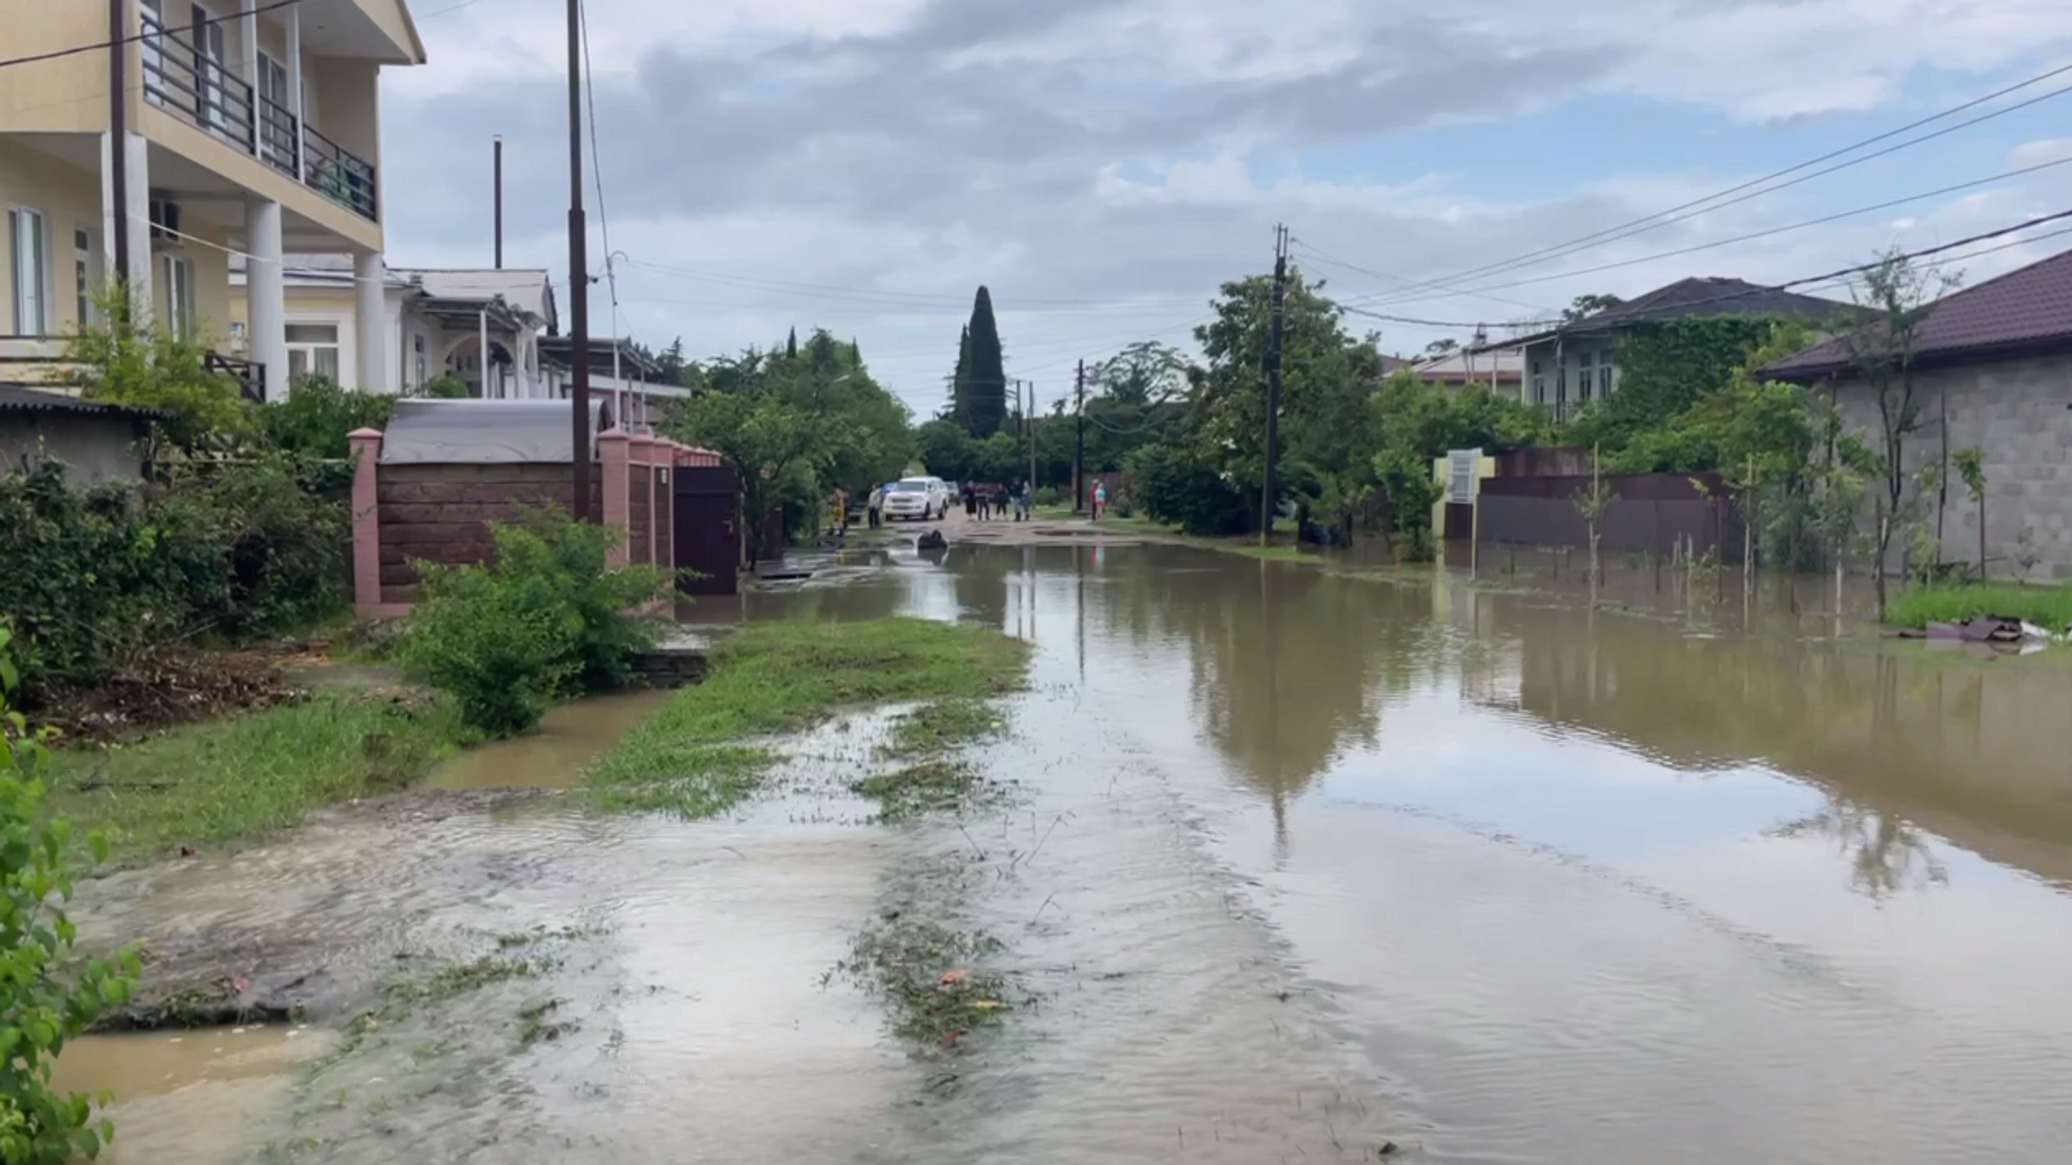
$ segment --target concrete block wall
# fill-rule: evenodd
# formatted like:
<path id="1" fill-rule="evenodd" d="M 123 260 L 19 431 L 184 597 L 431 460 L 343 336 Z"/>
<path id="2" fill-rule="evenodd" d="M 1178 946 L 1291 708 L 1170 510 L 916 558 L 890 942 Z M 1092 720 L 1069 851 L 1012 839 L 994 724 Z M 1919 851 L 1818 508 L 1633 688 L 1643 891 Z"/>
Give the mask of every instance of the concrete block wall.
<path id="1" fill-rule="evenodd" d="M 1948 449 L 1980 448 L 1987 489 L 1985 529 L 1989 573 L 1997 577 L 2016 577 L 2023 555 L 2038 560 L 2026 577 L 2036 580 L 2072 580 L 2072 354 L 1919 372 L 1915 392 L 1921 406 L 1919 429 L 1906 438 L 1902 463 L 1912 481 L 1924 466 L 1940 462 L 1946 437 Z M 1934 523 L 1940 503 L 1943 534 L 1941 552 L 1944 562 L 1975 563 L 1979 552 L 1978 508 L 1952 466 L 1942 495 L 1920 499 L 1925 517 Z M 1844 424 L 1876 449 L 1883 444 L 1876 395 L 1860 382 L 1843 382 L 1834 391 Z M 1896 536 L 1885 569 L 1901 570 L 1905 548 Z"/>

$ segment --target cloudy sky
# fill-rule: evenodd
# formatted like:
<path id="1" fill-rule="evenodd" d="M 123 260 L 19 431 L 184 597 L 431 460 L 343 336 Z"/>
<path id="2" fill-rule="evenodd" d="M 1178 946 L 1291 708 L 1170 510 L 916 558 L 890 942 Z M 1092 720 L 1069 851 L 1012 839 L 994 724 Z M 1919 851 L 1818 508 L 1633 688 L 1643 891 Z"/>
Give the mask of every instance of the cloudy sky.
<path id="1" fill-rule="evenodd" d="M 2072 4 L 2043 0 L 1491 0 L 1456 5 L 1407 0 L 589 0 L 605 219 L 619 263 L 622 330 L 658 345 L 679 334 L 693 354 L 731 351 L 820 325 L 858 341 L 875 372 L 921 413 L 936 409 L 975 286 L 991 286 L 1012 374 L 1033 379 L 1046 402 L 1070 389 L 1072 364 L 1144 338 L 1185 345 L 1219 281 L 1270 268 L 1273 224 L 1289 224 L 1299 264 L 1346 299 L 1387 315 L 1462 325 L 1538 318 L 1585 291 L 1632 295 L 1692 274 L 1781 282 L 1862 261 L 1887 244 L 1935 245 L 2072 205 L 2072 164 L 1913 200 L 1914 196 L 2072 157 L 2072 92 L 1827 176 L 1645 231 L 1562 251 L 1561 245 L 1709 195 L 2072 62 Z M 566 271 L 567 121 L 563 0 L 413 0 L 432 63 L 383 75 L 390 262 L 398 266 L 489 265 L 491 136 L 507 140 L 507 262 Z M 2072 244 L 2067 234 L 1963 260 L 1969 283 Z M 1465 330 L 1362 318 L 1396 352 Z M 1745 242 L 1663 255 L 1883 203 L 1895 205 Z M 2070 72 L 1928 129 L 2071 85 Z M 592 254 L 602 268 L 595 189 L 591 192 Z M 592 320 L 611 318 L 600 286 Z"/>

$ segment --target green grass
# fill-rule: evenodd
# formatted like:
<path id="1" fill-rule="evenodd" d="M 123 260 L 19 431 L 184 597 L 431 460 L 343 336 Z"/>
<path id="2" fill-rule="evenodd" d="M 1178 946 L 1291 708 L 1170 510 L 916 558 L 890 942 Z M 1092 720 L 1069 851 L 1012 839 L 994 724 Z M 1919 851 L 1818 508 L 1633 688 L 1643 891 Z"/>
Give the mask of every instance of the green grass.
<path id="1" fill-rule="evenodd" d="M 1903 627 L 1922 628 L 1932 622 L 1956 622 L 1979 615 L 1999 615 L 2025 620 L 2056 632 L 2072 627 L 2072 586 L 2032 586 L 2009 583 L 1980 584 L 1945 584 L 1911 587 L 1897 595 L 1887 607 L 1887 623 Z"/>
<path id="2" fill-rule="evenodd" d="M 48 772 L 51 808 L 79 828 L 108 830 L 117 864 L 132 864 L 191 846 L 203 849 L 297 825 L 314 808 L 356 797 L 393 791 L 421 779 L 470 737 L 444 701 L 410 695 L 341 692 L 176 730 L 129 745 L 65 750 L 54 755 Z"/>
<path id="3" fill-rule="evenodd" d="M 706 682 L 683 690 L 597 762 L 588 773 L 588 787 L 599 805 L 619 810 L 675 812 L 694 819 L 722 812 L 754 793 L 778 755 L 765 738 L 802 729 L 838 709 L 912 700 L 980 699 L 1024 685 L 1029 645 L 989 628 L 908 618 L 890 618 L 852 623 L 786 622 L 749 625 L 723 640 L 715 650 Z"/>

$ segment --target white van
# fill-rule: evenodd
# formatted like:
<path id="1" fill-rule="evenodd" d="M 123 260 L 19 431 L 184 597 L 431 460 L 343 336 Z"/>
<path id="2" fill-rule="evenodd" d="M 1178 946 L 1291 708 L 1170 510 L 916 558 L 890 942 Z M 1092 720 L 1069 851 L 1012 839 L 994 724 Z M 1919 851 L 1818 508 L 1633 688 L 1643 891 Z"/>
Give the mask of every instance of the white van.
<path id="1" fill-rule="evenodd" d="M 900 519 L 920 521 L 937 520 L 946 516 L 949 508 L 949 495 L 945 483 L 939 477 L 923 476 L 900 479 L 889 487 L 883 500 L 883 515 L 887 522 Z"/>

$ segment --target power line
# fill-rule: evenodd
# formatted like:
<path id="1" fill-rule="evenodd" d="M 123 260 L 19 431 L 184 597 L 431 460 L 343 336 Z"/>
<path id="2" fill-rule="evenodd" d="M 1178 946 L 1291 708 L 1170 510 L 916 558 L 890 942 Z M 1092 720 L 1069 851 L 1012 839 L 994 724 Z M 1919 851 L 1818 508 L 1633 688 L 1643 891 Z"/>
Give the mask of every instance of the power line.
<path id="1" fill-rule="evenodd" d="M 1476 292 L 1433 282 L 1413 279 L 1361 266 L 1325 253 L 1298 237 L 1291 241 L 1313 257 L 1324 262 L 1377 278 L 1405 284 L 1410 286 L 1430 288 L 1453 295 L 1472 296 L 1544 313 L 1555 310 L 1544 306 L 1498 296 L 1482 295 Z"/>
<path id="2" fill-rule="evenodd" d="M 2072 163 L 2072 155 L 2063 158 L 1848 210 L 1733 237 L 1585 268 L 1490 285 L 1479 290 L 1506 289 L 1549 282 L 1633 266 L 1718 248 L 1829 223 L 2038 172 Z M 1378 306 L 1417 301 L 1413 298 L 1381 301 Z"/>
<path id="3" fill-rule="evenodd" d="M 220 16 L 210 16 L 183 26 L 163 27 L 157 29 L 36 54 L 0 60 L 0 68 L 45 62 L 93 52 L 105 51 L 115 46 L 181 33 L 191 32 L 209 26 L 281 9 L 299 4 L 303 0 L 269 0 L 269 2 L 251 9 Z"/>
<path id="4" fill-rule="evenodd" d="M 1645 232 L 1785 188 L 1940 137 L 2072 91 L 2072 86 L 2060 88 L 2027 100 L 1801 177 L 1771 187 L 1767 184 L 1931 124 L 2055 77 L 2072 73 L 2072 63 L 2045 72 L 1910 123 L 1698 199 L 1510 259 L 1450 274 L 1437 282 L 1452 283 L 1496 271 L 1532 265 L 1607 242 Z M 1752 190 L 1743 197 L 1719 201 Z"/>
<path id="5" fill-rule="evenodd" d="M 909 292 L 877 288 L 859 288 L 711 272 L 652 262 L 629 260 L 629 265 L 703 282 L 819 298 L 852 299 L 861 302 L 887 301 L 907 302 L 916 307 L 968 307 L 970 297 L 940 293 Z M 1151 299 L 1104 301 L 1078 299 L 1004 298 L 995 300 L 996 308 L 1015 311 L 1020 304 L 1075 306 L 1112 310 L 1131 307 L 1156 308 L 1193 295 L 1175 295 Z"/>

